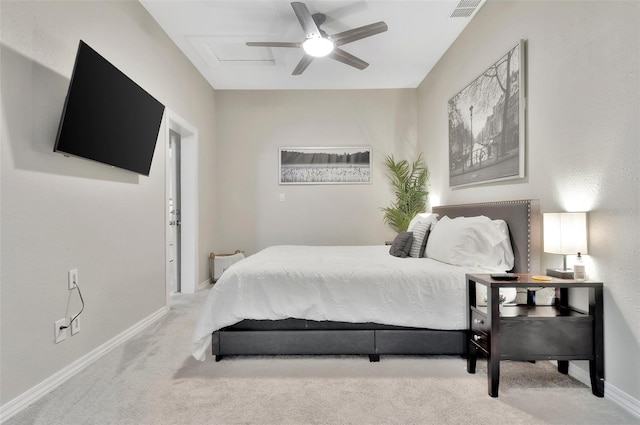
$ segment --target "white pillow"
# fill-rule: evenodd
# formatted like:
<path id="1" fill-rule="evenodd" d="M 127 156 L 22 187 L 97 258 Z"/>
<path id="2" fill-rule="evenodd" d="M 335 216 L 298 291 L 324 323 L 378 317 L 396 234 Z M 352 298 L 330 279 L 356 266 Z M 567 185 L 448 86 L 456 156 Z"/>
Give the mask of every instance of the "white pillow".
<path id="1" fill-rule="evenodd" d="M 423 222 L 433 225 L 438 222 L 437 221 L 438 214 L 430 213 L 418 213 L 413 217 L 408 226 L 407 231 L 412 231 L 413 227 L 418 223 Z"/>
<path id="2" fill-rule="evenodd" d="M 431 224 L 428 222 L 419 221 L 412 227 L 413 239 L 412 244 L 409 252 L 409 256 L 415 258 L 419 258 L 424 256 L 425 249 L 427 241 L 428 241 L 429 231 Z"/>
<path id="3" fill-rule="evenodd" d="M 484 216 L 451 218 L 444 216 L 436 225 L 432 227 L 426 248 L 425 256 L 449 264 L 503 271 L 512 270 L 514 263 L 514 257 L 509 237 L 508 227 L 503 220 L 492 220 Z"/>
<path id="4" fill-rule="evenodd" d="M 506 237 L 497 245 L 496 245 L 491 253 L 490 258 L 494 260 L 497 264 L 497 267 L 504 267 L 505 272 L 506 271 L 512 270 L 515 264 L 515 259 L 511 242 L 507 223 L 503 220 L 492 220 L 492 222 L 497 228 L 498 233 Z"/>
<path id="5" fill-rule="evenodd" d="M 426 247 L 427 240 L 431 226 L 438 222 L 437 221 L 438 214 L 430 213 L 417 213 L 410 222 L 407 231 L 413 232 L 414 236 L 413 244 L 412 245 L 409 256 L 416 258 L 423 257 Z"/>

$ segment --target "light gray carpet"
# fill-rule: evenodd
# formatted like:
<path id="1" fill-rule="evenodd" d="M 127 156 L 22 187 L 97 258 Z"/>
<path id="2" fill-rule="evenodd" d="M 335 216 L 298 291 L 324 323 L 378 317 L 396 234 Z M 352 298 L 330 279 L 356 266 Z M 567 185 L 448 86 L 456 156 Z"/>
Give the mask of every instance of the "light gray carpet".
<path id="1" fill-rule="evenodd" d="M 189 352 L 190 338 L 200 308 L 206 295 L 205 291 L 198 294 L 176 296 L 170 313 L 137 336 L 115 349 L 60 387 L 8 421 L 7 425 L 29 424 L 64 425 L 111 424 L 159 425 L 180 424 L 552 424 L 636 424 L 640 422 L 610 400 L 594 397 L 588 387 L 570 377 L 559 374 L 550 362 L 527 363 L 503 362 L 499 399 L 487 396 L 486 362 L 479 361 L 476 375 L 466 373 L 466 361 L 458 357 L 408 357 L 382 356 L 380 363 L 370 363 L 367 357 L 258 357 L 228 358 L 216 364 L 211 358 L 205 362 L 194 361 Z"/>

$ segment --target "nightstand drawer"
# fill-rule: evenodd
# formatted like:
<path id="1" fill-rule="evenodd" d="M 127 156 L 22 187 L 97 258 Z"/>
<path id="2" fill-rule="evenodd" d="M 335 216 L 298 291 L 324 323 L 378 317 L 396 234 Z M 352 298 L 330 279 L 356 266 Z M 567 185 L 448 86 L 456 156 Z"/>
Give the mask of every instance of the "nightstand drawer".
<path id="1" fill-rule="evenodd" d="M 473 331 L 475 332 L 472 332 L 470 337 L 472 342 L 485 352 L 485 354 L 489 354 L 489 339 L 488 334 L 477 331 Z"/>
<path id="2" fill-rule="evenodd" d="M 489 328 L 487 316 L 475 310 L 471 310 L 471 330 L 470 337 L 472 342 L 474 343 L 486 353 L 484 354 L 488 354 L 489 350 Z"/>
<path id="3" fill-rule="evenodd" d="M 487 317 L 483 314 L 476 311 L 472 311 L 472 315 L 471 326 L 472 331 L 487 334 L 489 331 L 489 327 Z"/>

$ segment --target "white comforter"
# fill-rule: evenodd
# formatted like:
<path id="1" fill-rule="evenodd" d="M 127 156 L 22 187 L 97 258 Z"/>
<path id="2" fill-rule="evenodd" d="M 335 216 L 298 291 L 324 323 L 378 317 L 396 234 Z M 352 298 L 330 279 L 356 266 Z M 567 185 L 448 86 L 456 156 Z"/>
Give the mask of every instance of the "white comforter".
<path id="1" fill-rule="evenodd" d="M 457 267 L 426 258 L 399 258 L 389 255 L 387 246 L 275 246 L 266 249 L 235 264 L 226 270 L 211 290 L 196 327 L 192 343 L 192 354 L 196 359 L 203 360 L 211 342 L 212 332 L 246 319 L 271 320 L 294 318 L 322 321 L 369 322 L 402 326 L 452 330 L 466 328 L 466 289 L 465 272 L 487 272 L 492 270 Z"/>

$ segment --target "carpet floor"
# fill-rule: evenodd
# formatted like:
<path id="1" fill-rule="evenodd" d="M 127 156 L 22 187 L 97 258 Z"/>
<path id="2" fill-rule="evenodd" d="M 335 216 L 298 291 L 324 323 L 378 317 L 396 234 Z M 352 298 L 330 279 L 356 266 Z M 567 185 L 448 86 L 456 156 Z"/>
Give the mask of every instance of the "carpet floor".
<path id="1" fill-rule="evenodd" d="M 175 295 L 169 313 L 136 336 L 107 354 L 56 389 L 8 421 L 6 425 L 40 424 L 45 425 L 130 425 L 253 424 L 519 424 L 636 424 L 640 421 L 610 400 L 594 397 L 587 386 L 568 376 L 559 374 L 551 362 L 502 362 L 501 367 L 500 397 L 492 398 L 487 395 L 486 362 L 479 360 L 476 375 L 466 373 L 466 361 L 459 357 L 382 356 L 380 363 L 370 363 L 367 356 L 273 357 L 229 357 L 217 363 L 211 358 L 204 362 L 197 361 L 190 356 L 190 338 L 207 290 L 194 295 Z"/>

